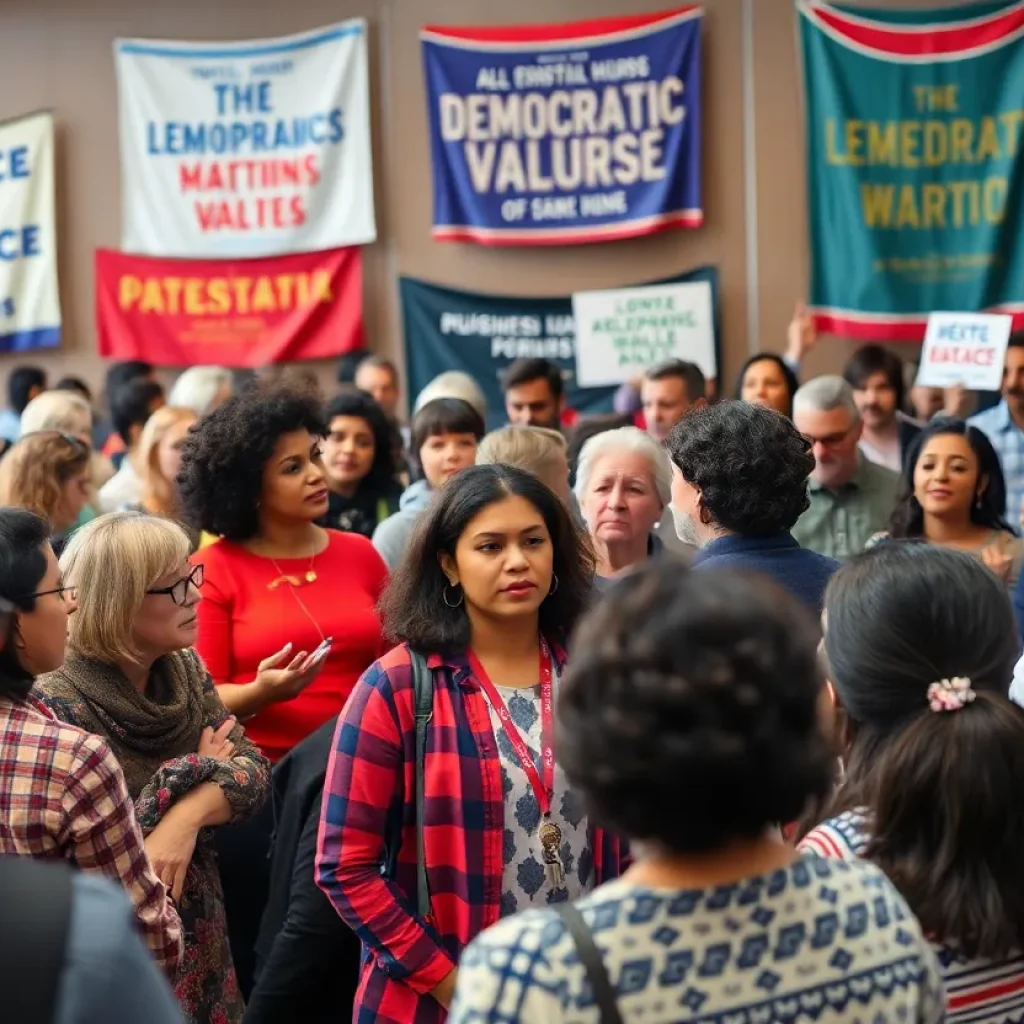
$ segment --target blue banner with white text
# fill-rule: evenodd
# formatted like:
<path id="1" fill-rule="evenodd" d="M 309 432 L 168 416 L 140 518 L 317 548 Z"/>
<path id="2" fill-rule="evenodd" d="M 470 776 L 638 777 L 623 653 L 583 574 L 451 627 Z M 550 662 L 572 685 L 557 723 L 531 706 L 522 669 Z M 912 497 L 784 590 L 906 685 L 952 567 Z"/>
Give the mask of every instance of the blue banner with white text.
<path id="1" fill-rule="evenodd" d="M 673 11 L 557 25 L 486 28 L 426 27 L 421 33 L 429 108 L 434 192 L 434 238 L 488 245 L 566 245 L 612 240 L 702 224 L 700 79 L 702 8 L 691 6 Z"/>

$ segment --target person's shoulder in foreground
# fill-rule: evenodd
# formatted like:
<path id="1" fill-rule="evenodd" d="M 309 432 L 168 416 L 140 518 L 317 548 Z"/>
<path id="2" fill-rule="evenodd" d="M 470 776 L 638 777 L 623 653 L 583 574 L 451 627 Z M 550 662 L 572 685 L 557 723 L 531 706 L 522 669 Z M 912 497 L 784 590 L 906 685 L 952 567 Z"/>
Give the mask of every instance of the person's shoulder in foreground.
<path id="1" fill-rule="evenodd" d="M 815 1007 L 814 1021 L 895 1020 L 936 1023 L 945 1019 L 945 997 L 935 956 L 902 897 L 877 868 L 865 862 L 831 861 L 811 855 L 798 859 L 788 868 L 732 885 L 684 891 L 658 890 L 620 880 L 601 887 L 578 903 L 607 968 L 622 1018 L 664 1024 L 687 1018 L 750 1023 L 796 1019 L 788 1006 L 797 998 Z M 550 908 L 506 918 L 479 936 L 463 953 L 449 1024 L 562 1024 L 598 1024 L 599 1016 L 573 940 L 561 918 Z"/>
<path id="2" fill-rule="evenodd" d="M 63 971 L 60 979 L 55 1024 L 182 1024 L 183 1018 L 170 988 L 135 932 L 134 917 L 129 902 L 113 884 L 103 878 L 77 873 L 72 878 L 73 903 Z"/>
<path id="3" fill-rule="evenodd" d="M 841 567 L 837 560 L 804 548 L 788 533 L 763 538 L 732 536 L 725 536 L 708 543 L 694 561 L 694 569 L 705 570 L 721 568 L 740 569 L 758 573 L 770 577 L 816 611 L 820 612 L 829 578 Z"/>

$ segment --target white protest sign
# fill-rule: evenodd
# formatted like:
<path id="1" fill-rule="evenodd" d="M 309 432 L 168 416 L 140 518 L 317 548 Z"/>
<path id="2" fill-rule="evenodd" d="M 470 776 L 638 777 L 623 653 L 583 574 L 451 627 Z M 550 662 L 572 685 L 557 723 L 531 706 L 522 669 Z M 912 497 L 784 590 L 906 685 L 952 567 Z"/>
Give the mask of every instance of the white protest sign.
<path id="1" fill-rule="evenodd" d="M 366 244 L 375 240 L 366 31 L 364 19 L 353 20 L 286 38 L 240 42 L 195 43 L 119 40 L 116 45 L 122 179 L 122 248 L 129 253 L 178 258 L 264 257 Z"/>
<path id="2" fill-rule="evenodd" d="M 929 317 L 916 383 L 922 386 L 946 388 L 960 385 L 969 390 L 999 390 L 1001 383 L 1006 351 L 1013 321 L 1009 315 L 1001 315 L 936 312 Z"/>
<path id="3" fill-rule="evenodd" d="M 650 367 L 673 358 L 695 363 L 709 380 L 718 377 L 715 353 L 712 291 L 709 282 L 694 282 L 575 293 L 572 298 L 577 331 L 576 354 L 577 382 L 582 388 L 622 384 Z"/>
<path id="4" fill-rule="evenodd" d="M 0 124 L 0 352 L 22 351 L 58 346 L 61 338 L 61 312 L 58 289 L 55 215 L 54 134 L 53 117 L 48 113 L 39 113 Z"/>

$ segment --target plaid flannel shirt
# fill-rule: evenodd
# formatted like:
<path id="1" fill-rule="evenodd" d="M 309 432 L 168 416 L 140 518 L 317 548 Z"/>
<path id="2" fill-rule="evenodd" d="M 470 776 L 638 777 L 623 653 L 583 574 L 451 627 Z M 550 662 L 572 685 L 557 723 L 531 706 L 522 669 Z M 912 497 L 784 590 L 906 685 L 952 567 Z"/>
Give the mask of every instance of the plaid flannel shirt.
<path id="1" fill-rule="evenodd" d="M 446 659 L 433 654 L 427 662 L 434 671 L 434 711 L 428 727 L 425 766 L 425 859 L 433 913 L 426 922 L 416 912 L 415 697 L 408 648 L 400 645 L 370 667 L 357 684 L 340 717 L 327 770 L 316 864 L 316 881 L 364 945 L 364 959 L 354 1019 L 363 1024 L 442 1024 L 447 1014 L 429 993 L 454 968 L 465 945 L 499 919 L 503 858 L 504 806 L 499 755 L 485 698 L 464 655 Z M 594 828 L 592 836 L 597 884 L 617 875 L 621 863 L 618 839 Z M 385 839 L 402 829 L 394 878 L 385 877 Z M 558 666 L 564 665 L 564 651 L 552 648 Z"/>
<path id="2" fill-rule="evenodd" d="M 181 924 L 164 886 L 152 870 L 121 769 L 104 739 L 58 721 L 35 697 L 18 700 L 0 697 L 0 854 L 67 860 L 82 870 L 107 876 L 121 884 L 133 903 L 138 925 L 159 966 L 174 980 L 182 944 Z"/>

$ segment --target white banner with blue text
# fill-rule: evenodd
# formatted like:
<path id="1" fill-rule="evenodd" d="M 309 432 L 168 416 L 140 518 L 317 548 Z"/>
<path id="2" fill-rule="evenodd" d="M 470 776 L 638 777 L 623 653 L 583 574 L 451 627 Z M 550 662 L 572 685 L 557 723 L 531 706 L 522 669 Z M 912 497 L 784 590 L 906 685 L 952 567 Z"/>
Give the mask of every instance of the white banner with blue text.
<path id="1" fill-rule="evenodd" d="M 55 214 L 54 129 L 52 114 L 41 112 L 0 124 L 0 352 L 16 352 L 58 346 L 61 338 L 61 311 L 58 286 Z"/>
<path id="2" fill-rule="evenodd" d="M 366 244 L 376 239 L 373 197 L 366 21 L 356 19 L 287 38 L 231 43 L 197 43 L 120 40 L 115 44 L 118 80 L 122 179 L 122 248 L 130 253 L 177 258 L 264 257 Z"/>

